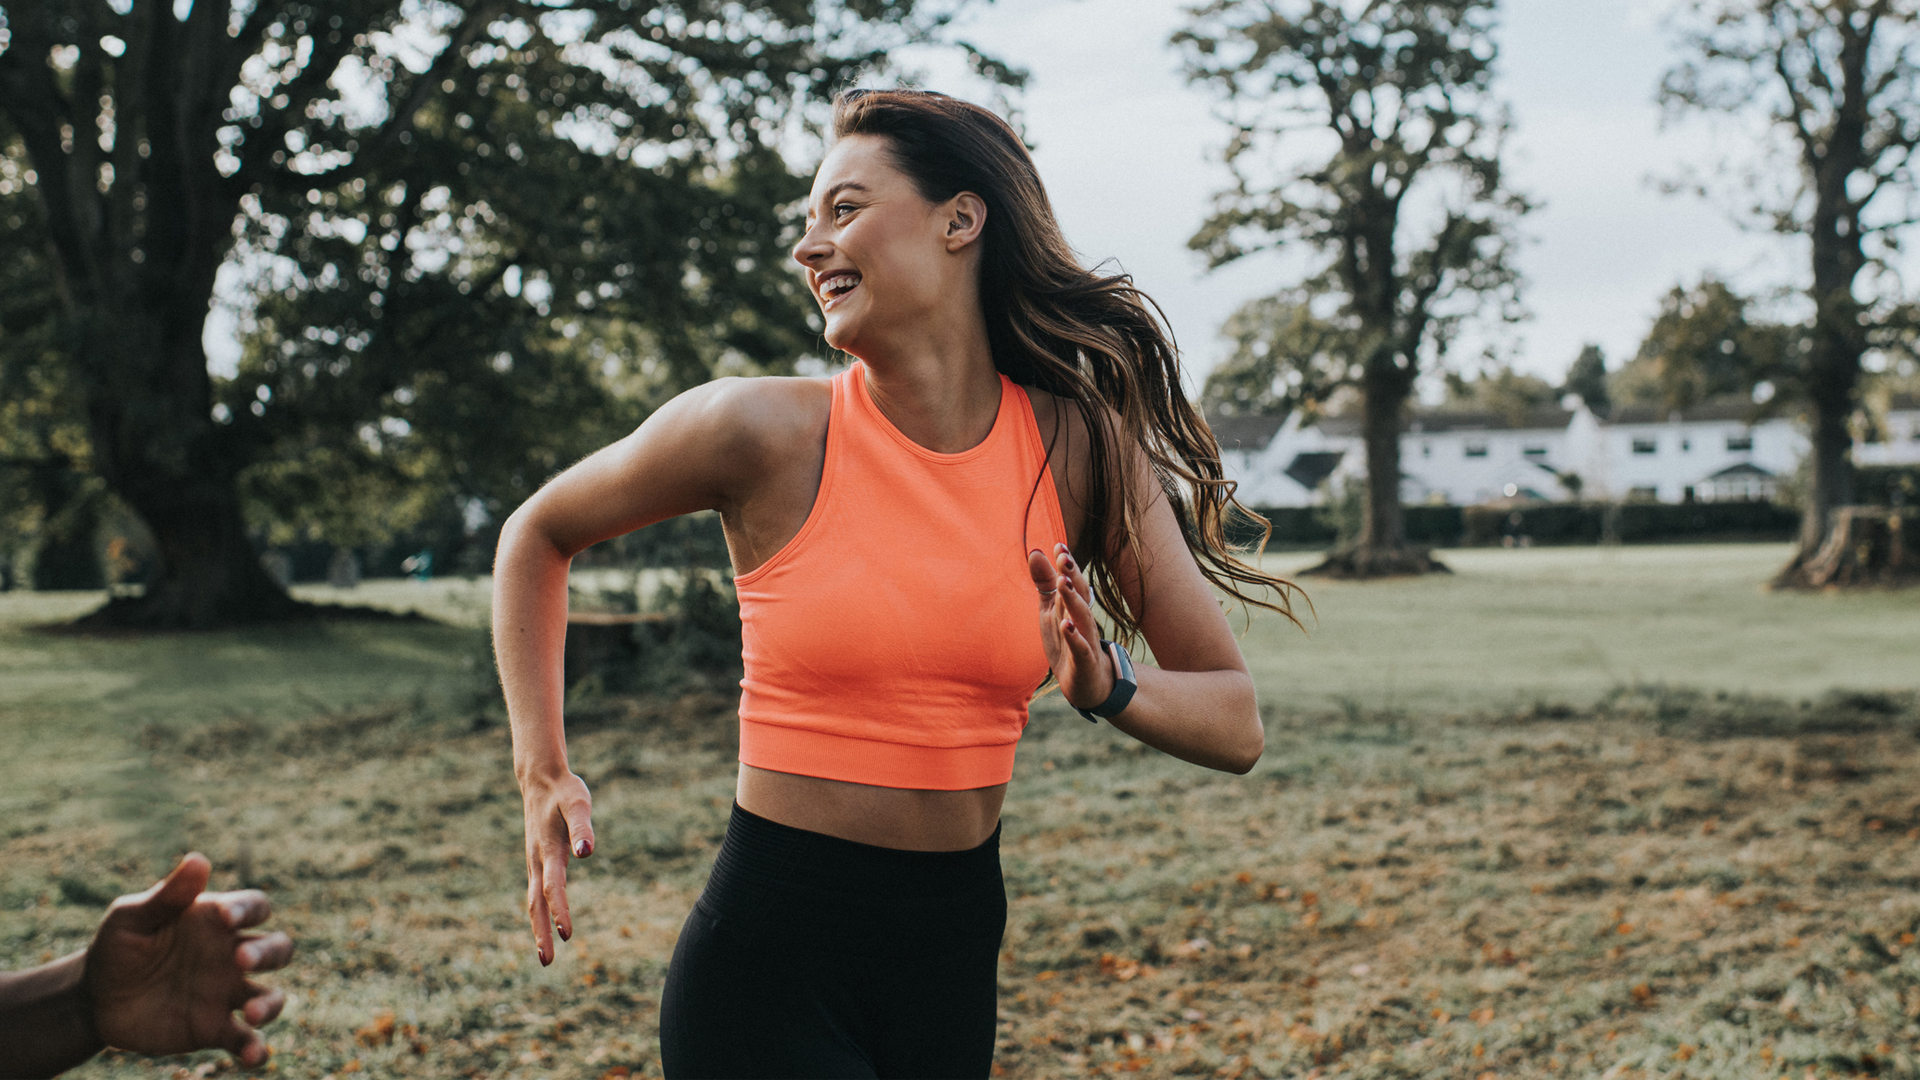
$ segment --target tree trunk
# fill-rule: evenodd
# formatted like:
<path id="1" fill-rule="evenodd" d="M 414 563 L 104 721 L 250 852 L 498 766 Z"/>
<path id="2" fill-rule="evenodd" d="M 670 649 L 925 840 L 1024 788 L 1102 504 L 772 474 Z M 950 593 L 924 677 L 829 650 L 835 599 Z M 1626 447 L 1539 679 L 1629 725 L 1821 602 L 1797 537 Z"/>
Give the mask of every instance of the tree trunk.
<path id="1" fill-rule="evenodd" d="M 141 517 L 154 535 L 159 562 L 142 596 L 117 598 L 81 620 L 81 625 L 176 629 L 200 629 L 296 618 L 305 610 L 266 574 L 246 534 L 236 483 L 240 465 L 231 434 L 210 418 L 212 389 L 199 336 L 201 320 L 179 312 L 152 317 L 143 312 L 120 314 L 90 311 L 77 335 L 79 368 L 84 373 L 90 439 L 96 467 L 109 484 Z M 205 299 L 194 312 L 205 313 Z"/>
<path id="2" fill-rule="evenodd" d="M 1826 589 L 1856 587 L 1888 587 L 1920 582 L 1920 516 L 1885 507 L 1847 506 L 1836 508 L 1831 516 L 1832 527 L 1823 545 L 1809 558 L 1797 561 L 1774 582 L 1774 588 Z"/>
<path id="3" fill-rule="evenodd" d="M 1360 533 L 1354 541 L 1303 573 L 1338 578 L 1365 578 L 1450 571 L 1430 556 L 1430 549 L 1413 547 L 1407 542 L 1400 496 L 1400 450 L 1401 420 L 1410 383 L 1390 360 L 1371 363 L 1364 387 L 1363 440 L 1366 450 L 1367 488 Z"/>

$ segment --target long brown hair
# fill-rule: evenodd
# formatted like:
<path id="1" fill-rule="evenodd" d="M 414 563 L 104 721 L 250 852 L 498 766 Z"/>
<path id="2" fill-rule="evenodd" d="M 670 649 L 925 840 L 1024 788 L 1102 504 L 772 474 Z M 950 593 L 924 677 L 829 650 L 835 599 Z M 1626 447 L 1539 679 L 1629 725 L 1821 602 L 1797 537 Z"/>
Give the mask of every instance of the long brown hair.
<path id="1" fill-rule="evenodd" d="M 1144 573 L 1137 533 L 1143 508 L 1127 480 L 1127 446 L 1142 447 L 1202 572 L 1213 584 L 1241 601 L 1279 612 L 1298 624 L 1289 600 L 1295 584 L 1242 563 L 1225 534 L 1230 514 L 1261 530 L 1257 552 L 1271 533 L 1269 522 L 1237 502 L 1234 482 L 1224 479 L 1216 439 L 1181 390 L 1177 351 L 1157 314 L 1159 309 L 1125 274 L 1103 275 L 1080 266 L 1057 222 L 1037 170 L 1022 140 L 1003 119 L 988 110 L 940 93 L 903 90 L 849 90 L 835 97 L 833 136 L 861 134 L 886 138 L 894 164 L 913 181 L 920 196 L 936 204 L 968 190 L 986 202 L 980 287 L 994 363 L 1010 379 L 1076 403 L 1090 437 L 1090 490 L 1084 502 L 1086 535 L 1096 537 L 1080 558 L 1099 604 L 1114 624 L 1114 639 L 1131 643 L 1139 633 L 1139 615 L 1123 601 L 1111 566 L 1117 553 L 1130 549 Z"/>

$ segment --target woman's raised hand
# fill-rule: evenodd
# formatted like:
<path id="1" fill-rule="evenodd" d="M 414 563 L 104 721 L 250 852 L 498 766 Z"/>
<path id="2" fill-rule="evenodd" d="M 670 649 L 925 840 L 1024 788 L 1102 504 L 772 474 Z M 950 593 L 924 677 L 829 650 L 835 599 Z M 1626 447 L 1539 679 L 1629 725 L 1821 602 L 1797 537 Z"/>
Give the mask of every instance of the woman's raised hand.
<path id="1" fill-rule="evenodd" d="M 1047 660 L 1069 703 L 1077 708 L 1090 708 L 1104 701 L 1112 691 L 1115 677 L 1112 660 L 1099 645 L 1099 633 L 1091 605 L 1091 587 L 1065 544 L 1057 544 L 1051 558 L 1037 548 L 1029 553 L 1029 569 L 1038 592 L 1040 633 Z"/>
<path id="2" fill-rule="evenodd" d="M 567 865 L 570 857 L 586 858 L 593 852 L 594 844 L 591 816 L 591 795 L 583 779 L 568 771 L 558 778 L 542 780 L 529 777 L 522 780 L 528 878 L 527 906 L 541 965 L 551 964 L 555 954 L 552 937 L 556 930 L 563 941 L 570 939 L 574 930 L 566 893 Z"/>

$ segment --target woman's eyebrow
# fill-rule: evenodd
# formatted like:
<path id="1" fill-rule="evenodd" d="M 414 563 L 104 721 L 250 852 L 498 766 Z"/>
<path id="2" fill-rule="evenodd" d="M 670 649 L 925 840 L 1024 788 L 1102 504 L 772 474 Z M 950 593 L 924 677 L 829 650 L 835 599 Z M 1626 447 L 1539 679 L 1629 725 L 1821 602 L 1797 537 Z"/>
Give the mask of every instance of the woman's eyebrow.
<path id="1" fill-rule="evenodd" d="M 830 204 L 839 193 L 845 190 L 854 190 L 864 193 L 870 193 L 870 189 L 856 181 L 847 180 L 836 184 L 824 193 L 821 200 L 821 204 Z M 813 208 L 809 206 L 808 217 L 814 216 L 815 212 Z"/>

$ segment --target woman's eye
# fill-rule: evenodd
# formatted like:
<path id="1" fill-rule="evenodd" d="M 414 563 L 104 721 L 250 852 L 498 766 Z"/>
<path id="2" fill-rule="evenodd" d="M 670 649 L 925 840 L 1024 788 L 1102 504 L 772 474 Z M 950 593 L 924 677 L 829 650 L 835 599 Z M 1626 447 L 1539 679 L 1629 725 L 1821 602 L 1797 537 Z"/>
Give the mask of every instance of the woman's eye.
<path id="1" fill-rule="evenodd" d="M 856 208 L 851 204 L 843 204 L 835 204 L 832 211 L 835 218 L 842 217 L 851 212 Z"/>

